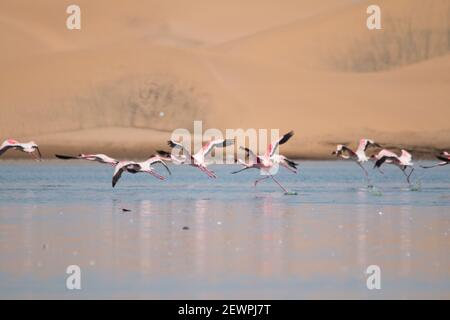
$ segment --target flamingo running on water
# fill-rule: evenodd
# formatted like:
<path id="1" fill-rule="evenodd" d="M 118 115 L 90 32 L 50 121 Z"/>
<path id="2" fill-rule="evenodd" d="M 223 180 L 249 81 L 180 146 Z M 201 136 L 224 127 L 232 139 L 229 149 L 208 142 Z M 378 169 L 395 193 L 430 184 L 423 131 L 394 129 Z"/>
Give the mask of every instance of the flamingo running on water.
<path id="1" fill-rule="evenodd" d="M 269 145 L 268 149 L 264 155 L 260 156 L 257 155 L 248 148 L 241 147 L 239 148 L 246 151 L 246 155 L 249 159 L 248 164 L 238 158 L 239 163 L 245 167 L 237 171 L 231 172 L 234 174 L 250 169 L 259 169 L 265 177 L 258 179 L 254 182 L 254 187 L 261 181 L 271 178 L 276 182 L 285 193 L 289 195 L 289 191 L 286 188 L 282 186 L 280 182 L 273 176 L 272 171 L 276 165 L 280 165 L 286 168 L 292 172 L 297 174 L 297 168 L 298 164 L 295 162 L 282 155 L 276 154 L 275 153 L 278 147 L 283 144 L 287 142 L 295 133 L 292 131 L 284 135 L 274 143 Z"/>
<path id="2" fill-rule="evenodd" d="M 2 143 L 0 147 L 0 156 L 4 153 L 10 149 L 17 150 L 30 154 L 36 161 L 40 161 L 42 160 L 42 156 L 39 149 L 38 145 L 33 141 L 32 141 L 25 143 L 21 143 L 13 139 L 8 139 Z"/>
<path id="3" fill-rule="evenodd" d="M 401 155 L 399 156 L 392 152 L 386 149 L 382 149 L 378 154 L 372 156 L 376 161 L 374 167 L 379 169 L 381 173 L 383 173 L 379 168 L 385 163 L 393 164 L 394 165 L 401 169 L 406 178 L 407 181 L 410 185 L 410 177 L 414 170 L 413 166 L 412 157 L 410 153 L 405 150 L 401 149 Z M 411 168 L 409 174 L 405 173 L 407 168 Z"/>
<path id="4" fill-rule="evenodd" d="M 357 148 L 355 151 L 352 150 L 345 145 L 340 144 L 336 146 L 336 150 L 332 152 L 332 155 L 335 155 L 344 159 L 352 160 L 356 162 L 364 172 L 369 185 L 370 187 L 370 182 L 369 175 L 367 171 L 362 164 L 368 161 L 369 159 L 365 153 L 368 148 L 374 147 L 381 148 L 381 146 L 377 143 L 372 140 L 363 138 L 361 139 Z"/>
<path id="5" fill-rule="evenodd" d="M 193 155 L 181 144 L 172 140 L 168 140 L 168 144 L 171 148 L 182 150 L 184 154 L 179 157 L 185 157 L 182 163 L 184 163 L 189 157 L 190 161 L 189 165 L 196 167 L 206 174 L 211 178 L 217 178 L 214 172 L 207 168 L 206 158 L 211 152 L 215 147 L 219 147 L 224 148 L 234 144 L 234 140 L 230 139 L 215 139 L 217 140 L 212 140 L 204 144 L 202 148 L 198 152 Z M 171 157 L 172 161 L 175 159 Z"/>
<path id="6" fill-rule="evenodd" d="M 158 156 L 153 156 L 147 160 L 142 162 L 124 161 L 119 162 L 115 165 L 115 169 L 112 180 L 112 187 L 114 188 L 118 181 L 121 177 L 123 172 L 127 172 L 132 174 L 141 173 L 147 173 L 161 180 L 165 180 L 165 177 L 156 172 L 151 165 L 155 163 L 161 163 L 165 168 L 169 174 L 172 174 L 165 162 Z"/>

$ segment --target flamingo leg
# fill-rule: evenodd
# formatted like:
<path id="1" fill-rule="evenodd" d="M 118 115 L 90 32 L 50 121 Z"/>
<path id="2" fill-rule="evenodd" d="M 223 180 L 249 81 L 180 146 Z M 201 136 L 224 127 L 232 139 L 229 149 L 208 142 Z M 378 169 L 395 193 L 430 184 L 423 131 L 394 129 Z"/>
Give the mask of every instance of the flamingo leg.
<path id="1" fill-rule="evenodd" d="M 30 152 L 29 154 L 33 160 L 38 161 L 38 157 L 33 153 L 35 152 Z"/>
<path id="2" fill-rule="evenodd" d="M 204 167 L 202 166 L 198 166 L 199 169 L 206 174 L 211 178 L 216 178 L 215 174 L 210 171 Z"/>
<path id="3" fill-rule="evenodd" d="M 165 177 L 164 177 L 156 172 L 154 171 L 149 171 L 148 173 L 153 176 L 157 178 L 157 179 L 164 180 L 165 180 Z"/>
<path id="4" fill-rule="evenodd" d="M 410 176 L 412 172 L 414 169 L 411 171 L 409 175 L 406 172 L 407 167 L 403 167 L 399 166 L 399 169 L 402 171 L 406 178 L 408 184 L 410 184 Z"/>
<path id="5" fill-rule="evenodd" d="M 205 167 L 205 172 L 206 172 L 213 178 L 217 178 L 216 174 L 211 170 L 210 170 L 206 168 Z"/>
<path id="6" fill-rule="evenodd" d="M 276 182 L 285 193 L 289 193 L 287 189 L 282 186 L 275 178 L 273 175 L 270 175 L 270 176 L 273 180 L 274 181 Z"/>
<path id="7" fill-rule="evenodd" d="M 362 165 L 361 163 L 357 162 L 356 162 L 360 167 L 363 171 L 365 175 L 367 180 L 368 186 L 371 186 L 371 184 L 368 172 L 367 171 Z"/>
<path id="8" fill-rule="evenodd" d="M 412 184 L 410 182 L 410 177 L 414 170 L 414 168 L 411 168 L 411 170 L 409 174 L 406 174 L 406 166 L 404 170 L 403 168 L 402 170 L 406 177 L 408 184 Z"/>
<path id="9" fill-rule="evenodd" d="M 239 173 L 250 168 L 251 167 L 245 167 L 241 169 L 233 172 L 230 173 L 233 174 Z"/>
<path id="10" fill-rule="evenodd" d="M 265 177 L 258 179 L 254 182 L 254 187 L 256 187 L 258 182 L 265 180 L 269 178 L 269 176 L 265 176 Z"/>
<path id="11" fill-rule="evenodd" d="M 408 183 L 409 185 L 410 181 L 409 180 L 409 176 L 407 175 L 405 171 L 406 171 L 406 167 L 405 169 L 400 168 L 405 176 Z"/>
<path id="12" fill-rule="evenodd" d="M 203 167 L 199 166 L 196 167 L 202 171 L 202 172 L 206 174 L 210 177 L 210 175 L 205 171 Z"/>

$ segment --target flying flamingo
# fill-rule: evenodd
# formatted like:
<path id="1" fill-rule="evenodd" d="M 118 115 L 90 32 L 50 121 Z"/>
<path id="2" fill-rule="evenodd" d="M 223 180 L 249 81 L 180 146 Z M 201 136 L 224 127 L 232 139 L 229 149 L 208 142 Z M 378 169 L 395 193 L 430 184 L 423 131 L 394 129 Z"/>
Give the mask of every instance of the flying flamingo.
<path id="1" fill-rule="evenodd" d="M 248 148 L 241 147 L 239 148 L 246 151 L 246 155 L 249 159 L 248 164 L 238 158 L 239 163 L 245 167 L 237 171 L 231 172 L 234 174 L 250 169 L 259 169 L 265 177 L 258 179 L 254 182 L 254 187 L 261 181 L 271 178 L 276 182 L 285 193 L 289 195 L 289 191 L 286 188 L 282 186 L 280 182 L 273 176 L 272 171 L 276 165 L 280 165 L 286 168 L 292 172 L 297 174 L 297 168 L 298 164 L 295 162 L 282 155 L 274 154 L 279 146 L 285 143 L 295 134 L 291 131 L 284 135 L 274 143 L 270 144 L 265 154 L 261 156 L 256 155 L 255 153 Z"/>
<path id="2" fill-rule="evenodd" d="M 161 180 L 165 180 L 165 177 L 157 173 L 151 165 L 155 163 L 161 163 L 165 168 L 170 175 L 171 173 L 168 167 L 162 159 L 158 156 L 153 156 L 145 161 L 141 162 L 125 161 L 121 161 L 116 164 L 112 180 L 112 187 L 114 188 L 118 181 L 121 177 L 123 172 L 127 172 L 132 174 L 141 173 L 147 173 Z"/>
<path id="3" fill-rule="evenodd" d="M 410 184 L 410 177 L 414 170 L 412 160 L 412 155 L 405 150 L 401 149 L 401 155 L 399 156 L 389 150 L 383 149 L 378 154 L 373 156 L 376 160 L 374 167 L 379 169 L 385 163 L 389 163 L 394 165 L 401 169 L 405 176 L 408 183 Z M 411 169 L 409 174 L 406 173 L 406 169 L 409 167 Z M 384 173 L 381 170 L 379 171 Z"/>
<path id="4" fill-rule="evenodd" d="M 450 164 L 450 155 L 449 153 L 444 151 L 445 152 L 442 152 L 438 155 L 435 157 L 439 160 L 441 160 L 441 162 L 431 166 L 420 166 L 425 169 L 433 168 L 439 166 L 444 166 Z"/>
<path id="5" fill-rule="evenodd" d="M 33 141 L 25 143 L 21 143 L 17 141 L 12 139 L 8 139 L 1 144 L 0 149 L 0 156 L 8 150 L 10 149 L 17 150 L 30 154 L 36 161 L 40 161 L 42 160 L 42 156 L 39 149 L 38 145 Z"/>
<path id="6" fill-rule="evenodd" d="M 183 164 L 189 157 L 190 161 L 189 165 L 196 167 L 206 174 L 211 178 L 217 178 L 214 172 L 208 169 L 205 159 L 211 152 L 215 147 L 220 147 L 224 148 L 230 145 L 234 145 L 234 140 L 230 139 L 215 139 L 217 140 L 212 140 L 204 144 L 200 150 L 195 154 L 193 155 L 181 144 L 172 140 L 168 140 L 168 144 L 171 148 L 182 150 L 185 155 L 183 155 L 185 160 L 180 160 Z M 172 161 L 175 159 L 171 157 Z"/>
<path id="7" fill-rule="evenodd" d="M 166 151 L 161 150 L 157 150 L 156 152 L 159 157 L 163 160 L 165 161 L 169 161 L 173 163 L 178 165 L 183 164 L 186 162 L 187 158 L 185 155 L 175 155 Z"/>
<path id="8" fill-rule="evenodd" d="M 363 138 L 361 139 L 357 148 L 355 151 L 352 150 L 346 146 L 341 144 L 337 145 L 336 150 L 332 152 L 332 154 L 342 158 L 352 160 L 356 162 L 364 172 L 370 187 L 370 182 L 369 175 L 367 171 L 362 164 L 368 161 L 369 159 L 365 153 L 368 148 L 375 147 L 380 148 L 381 146 L 377 143 L 372 140 Z"/>
<path id="9" fill-rule="evenodd" d="M 85 160 L 98 162 L 104 164 L 108 164 L 114 167 L 119 163 L 119 161 L 104 154 L 81 154 L 77 156 L 72 156 L 55 154 L 55 155 L 58 159 L 67 160 L 77 159 L 80 160 Z"/>

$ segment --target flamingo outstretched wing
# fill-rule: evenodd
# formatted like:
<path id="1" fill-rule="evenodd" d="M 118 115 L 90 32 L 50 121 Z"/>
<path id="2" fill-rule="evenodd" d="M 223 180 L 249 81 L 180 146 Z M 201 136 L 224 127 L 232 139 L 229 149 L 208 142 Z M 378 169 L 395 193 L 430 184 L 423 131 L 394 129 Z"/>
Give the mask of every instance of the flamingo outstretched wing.
<path id="1" fill-rule="evenodd" d="M 253 151 L 246 147 L 240 147 L 240 149 L 245 151 L 246 155 L 246 157 L 248 157 L 250 161 L 250 165 L 255 164 L 260 162 L 260 160 L 259 158 Z"/>
<path id="2" fill-rule="evenodd" d="M 170 140 L 167 142 L 170 147 L 176 149 L 180 150 L 186 155 L 190 158 L 192 159 L 192 154 L 181 144 L 172 140 Z"/>
<path id="3" fill-rule="evenodd" d="M 82 160 L 93 161 L 106 164 L 116 165 L 119 161 L 104 154 L 80 154 L 77 156 L 55 154 L 55 157 L 62 160 Z"/>
<path id="4" fill-rule="evenodd" d="M 114 188 L 117 183 L 121 177 L 123 172 L 126 170 L 127 172 L 134 173 L 138 173 L 141 168 L 140 164 L 134 162 L 128 161 L 123 161 L 125 162 L 120 162 L 116 165 L 112 180 L 112 187 Z"/>
<path id="5" fill-rule="evenodd" d="M 5 143 L 4 141 L 0 147 L 0 156 L 8 150 L 15 147 L 15 145 L 10 143 L 7 141 L 5 141 Z"/>
<path id="6" fill-rule="evenodd" d="M 259 158 L 253 151 L 246 147 L 242 147 L 241 145 L 240 149 L 245 151 L 245 154 L 246 158 L 249 158 L 249 163 L 244 163 L 246 162 L 240 159 L 237 160 L 240 164 L 244 166 L 245 167 L 241 169 L 236 171 L 231 172 L 231 174 L 235 174 L 254 167 L 254 165 L 260 162 L 260 160 Z"/>
<path id="7" fill-rule="evenodd" d="M 364 152 L 369 148 L 372 147 L 375 147 L 380 148 L 381 146 L 377 143 L 370 139 L 362 138 L 364 139 L 361 139 L 357 149 L 355 153 Z"/>
<path id="8" fill-rule="evenodd" d="M 393 161 L 398 161 L 398 157 L 394 156 L 383 156 L 375 162 L 374 168 L 380 168 L 383 164 L 384 163 L 388 160 Z"/>
<path id="9" fill-rule="evenodd" d="M 202 148 L 203 156 L 205 157 L 216 147 L 220 147 L 224 148 L 228 146 L 233 145 L 235 141 L 232 139 L 217 139 L 209 142 Z"/>
<path id="10" fill-rule="evenodd" d="M 424 166 L 420 165 L 421 168 L 426 169 L 432 168 L 440 166 L 444 166 L 450 164 L 450 162 L 441 162 L 439 163 L 438 163 L 434 165 L 428 166 Z"/>
<path id="11" fill-rule="evenodd" d="M 112 187 L 114 188 L 117 183 L 121 177 L 124 170 L 124 165 L 120 165 L 120 164 L 116 166 L 115 169 L 112 180 Z"/>
<path id="12" fill-rule="evenodd" d="M 67 155 L 55 154 L 55 157 L 62 160 L 69 160 L 80 159 L 80 156 L 73 156 Z"/>
<path id="13" fill-rule="evenodd" d="M 336 150 L 332 152 L 332 154 L 337 156 L 338 158 L 339 156 L 345 159 L 356 156 L 356 153 L 345 145 L 339 144 L 338 146 L 337 144 Z"/>
<path id="14" fill-rule="evenodd" d="M 382 149 L 377 155 L 378 159 L 380 159 L 384 156 L 391 157 L 397 157 L 397 155 L 393 152 L 389 150 L 385 149 Z"/>
<path id="15" fill-rule="evenodd" d="M 145 162 L 148 162 L 150 166 L 151 165 L 155 163 L 159 163 L 163 165 L 169 174 L 170 176 L 171 174 L 171 172 L 169 168 L 165 162 L 157 155 L 154 155 L 149 159 Z"/>
<path id="16" fill-rule="evenodd" d="M 159 157 L 163 160 L 167 161 L 171 161 L 176 164 L 181 164 L 185 163 L 186 159 L 187 158 L 183 155 L 179 156 L 173 155 L 173 154 L 163 150 L 157 150 L 156 152 Z"/>
<path id="17" fill-rule="evenodd" d="M 406 150 L 402 149 L 401 152 L 401 156 L 399 158 L 404 161 L 404 162 L 409 163 L 412 161 L 412 155 L 408 152 Z"/>
<path id="18" fill-rule="evenodd" d="M 267 155 L 270 157 L 274 155 L 276 151 L 279 146 L 285 143 L 294 135 L 294 131 L 291 131 L 287 133 L 283 135 L 283 136 L 273 143 L 269 145 L 269 147 L 267 151 Z"/>
<path id="19" fill-rule="evenodd" d="M 435 167 L 449 165 L 450 163 L 450 154 L 446 152 L 443 152 L 435 157 L 439 160 L 441 160 L 442 161 L 434 165 L 428 166 L 422 166 L 422 165 L 419 167 L 426 169 L 433 168 Z"/>

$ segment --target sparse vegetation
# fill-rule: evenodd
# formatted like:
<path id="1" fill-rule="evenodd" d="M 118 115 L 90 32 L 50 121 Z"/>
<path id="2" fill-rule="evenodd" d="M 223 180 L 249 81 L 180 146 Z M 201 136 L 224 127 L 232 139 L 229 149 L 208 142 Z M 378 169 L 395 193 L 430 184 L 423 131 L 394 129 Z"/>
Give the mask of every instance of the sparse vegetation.
<path id="1" fill-rule="evenodd" d="M 161 130 L 171 130 L 182 127 L 190 128 L 193 122 L 205 108 L 209 102 L 208 96 L 200 92 L 193 84 L 183 83 L 167 76 L 147 76 L 131 79 L 125 79 L 111 85 L 95 88 L 88 95 L 77 98 L 75 102 L 78 106 L 79 123 L 82 128 L 113 126 L 156 129 Z"/>
<path id="2" fill-rule="evenodd" d="M 450 53 L 450 1 L 446 10 L 442 13 L 441 18 L 425 23 L 420 23 L 411 17 L 407 18 L 401 18 L 387 17 L 383 18 L 383 30 L 371 31 L 366 32 L 365 37 L 356 40 L 345 47 L 331 59 L 333 66 L 341 71 L 356 72 L 373 72 L 386 70 L 401 66 L 419 62 Z M 425 18 L 427 13 L 423 12 Z"/>

